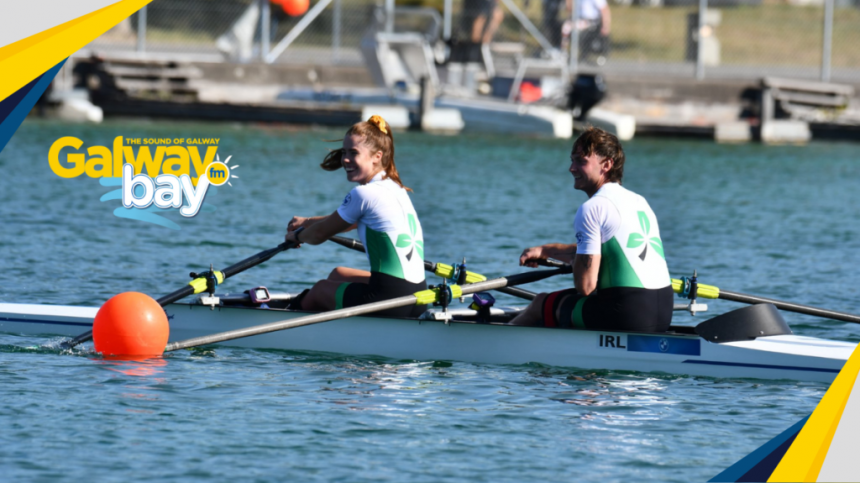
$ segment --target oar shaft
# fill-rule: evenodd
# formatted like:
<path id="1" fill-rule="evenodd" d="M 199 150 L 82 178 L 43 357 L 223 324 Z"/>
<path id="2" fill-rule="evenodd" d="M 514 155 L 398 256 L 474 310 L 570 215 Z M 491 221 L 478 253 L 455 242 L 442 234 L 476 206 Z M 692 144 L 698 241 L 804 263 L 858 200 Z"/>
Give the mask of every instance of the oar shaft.
<path id="1" fill-rule="evenodd" d="M 357 240 L 351 238 L 338 236 L 332 236 L 329 240 L 347 248 L 362 252 L 365 252 L 366 250 L 363 244 Z M 515 287 L 503 287 L 496 290 L 502 293 L 532 301 L 537 295 L 533 292 Z M 425 270 L 434 274 L 437 270 L 437 263 L 429 261 L 424 261 Z"/>
<path id="2" fill-rule="evenodd" d="M 77 336 L 67 342 L 62 344 L 61 347 L 66 349 L 70 349 L 88 341 L 92 339 L 93 332 L 90 330 Z"/>
<path id="3" fill-rule="evenodd" d="M 162 307 L 177 301 L 189 295 L 192 295 L 195 291 L 194 287 L 188 285 L 171 293 L 161 297 L 156 300 Z"/>
<path id="4" fill-rule="evenodd" d="M 279 253 L 294 247 L 295 246 L 291 243 L 284 242 L 276 247 L 266 250 L 234 264 L 222 270 L 221 270 L 225 278 L 228 278 L 267 261 Z"/>
<path id="5" fill-rule="evenodd" d="M 276 247 L 268 249 L 234 264 L 221 271 L 225 280 L 230 277 L 262 263 L 270 259 L 277 254 L 295 246 L 291 243 L 284 242 Z M 163 307 L 195 293 L 197 289 L 189 284 L 179 289 L 156 300 L 159 304 Z M 90 330 L 72 339 L 64 344 L 65 348 L 69 349 L 86 342 L 92 339 L 92 331 Z"/>
<path id="6" fill-rule="evenodd" d="M 779 309 L 792 312 L 854 323 L 860 323 L 860 316 L 853 314 L 840 312 L 762 297 L 746 294 L 726 291 L 710 285 L 699 284 L 699 296 L 706 298 L 715 298 L 749 304 L 771 304 Z M 565 266 L 564 263 L 554 260 L 541 260 L 537 263 L 544 266 L 555 267 Z M 676 279 L 672 279 L 673 285 L 684 289 L 684 282 Z"/>
<path id="7" fill-rule="evenodd" d="M 756 296 L 720 290 L 719 297 L 721 299 L 751 304 L 759 304 L 766 303 L 774 305 L 779 309 L 803 314 L 823 317 L 847 322 L 860 323 L 860 316 L 856 315 L 808 306 Z"/>
<path id="8" fill-rule="evenodd" d="M 388 300 L 301 317 L 230 331 L 180 341 L 169 344 L 165 347 L 165 352 L 221 342 L 319 323 L 376 312 L 384 310 L 416 304 L 418 299 L 417 295 L 409 295 Z M 468 284 L 459 287 L 463 295 L 488 290 L 494 290 L 506 286 L 532 282 L 570 271 L 565 269 L 555 269 L 523 273 L 501 278 Z"/>
<path id="9" fill-rule="evenodd" d="M 496 289 L 496 291 L 527 300 L 534 300 L 537 294 L 533 292 L 519 288 L 515 287 L 504 287 L 502 288 Z"/>
<path id="10" fill-rule="evenodd" d="M 538 259 L 537 262 L 538 265 L 550 267 L 556 267 L 558 268 L 572 266 L 556 259 Z"/>
<path id="11" fill-rule="evenodd" d="M 293 328 L 325 322 L 337 319 L 351 317 L 384 310 L 416 304 L 417 298 L 414 294 L 397 298 L 365 305 L 359 307 L 342 309 L 301 317 L 266 324 L 189 339 L 169 344 L 164 348 L 166 352 L 253 336 Z"/>
<path id="12" fill-rule="evenodd" d="M 179 300 L 189 295 L 192 295 L 195 291 L 194 287 L 187 285 L 186 286 L 162 297 L 156 300 L 162 307 Z M 93 332 L 91 330 L 77 336 L 64 344 L 64 347 L 69 348 L 69 349 L 86 342 L 92 339 Z"/>

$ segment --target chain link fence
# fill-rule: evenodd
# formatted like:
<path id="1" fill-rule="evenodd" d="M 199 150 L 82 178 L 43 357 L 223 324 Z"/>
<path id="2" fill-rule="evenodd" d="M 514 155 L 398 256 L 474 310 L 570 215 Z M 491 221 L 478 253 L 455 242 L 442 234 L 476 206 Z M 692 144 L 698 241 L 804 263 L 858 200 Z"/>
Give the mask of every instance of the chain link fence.
<path id="1" fill-rule="evenodd" d="M 391 29 L 395 32 L 420 32 L 430 41 L 437 61 L 490 62 L 495 70 L 512 72 L 526 59 L 560 67 L 684 77 L 727 78 L 754 78 L 767 75 L 854 82 L 860 79 L 860 0 L 711 0 L 701 16 L 699 0 L 612 0 L 606 20 L 572 22 L 571 3 L 577 4 L 580 17 L 598 0 L 397 0 Z M 301 17 L 288 16 L 279 4 L 249 0 L 155 0 L 142 10 L 90 44 L 85 51 L 159 55 L 205 61 L 282 62 L 363 65 L 361 42 L 370 31 L 388 29 L 386 12 L 395 2 L 388 0 L 319 0 Z M 833 1 L 832 9 L 826 8 L 824 1 Z"/>
<path id="2" fill-rule="evenodd" d="M 832 64 L 834 71 L 834 79 L 843 78 L 852 78 L 860 81 L 860 76 L 857 72 L 860 68 L 860 2 L 856 1 L 853 3 L 836 1 L 833 18 L 832 55 Z"/>

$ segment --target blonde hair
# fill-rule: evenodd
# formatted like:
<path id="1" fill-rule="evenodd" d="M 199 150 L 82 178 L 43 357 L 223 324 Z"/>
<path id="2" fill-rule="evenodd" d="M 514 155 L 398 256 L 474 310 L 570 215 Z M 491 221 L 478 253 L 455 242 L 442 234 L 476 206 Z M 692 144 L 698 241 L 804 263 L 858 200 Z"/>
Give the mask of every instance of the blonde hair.
<path id="1" fill-rule="evenodd" d="M 390 178 L 407 191 L 413 191 L 404 185 L 400 179 L 394 160 L 394 140 L 390 127 L 381 116 L 373 115 L 366 121 L 359 122 L 350 127 L 345 136 L 357 135 L 364 138 L 364 142 L 373 150 L 382 152 L 381 166 L 385 172 L 385 178 Z M 326 155 L 320 166 L 326 171 L 335 171 L 342 168 L 343 148 L 333 150 Z"/>

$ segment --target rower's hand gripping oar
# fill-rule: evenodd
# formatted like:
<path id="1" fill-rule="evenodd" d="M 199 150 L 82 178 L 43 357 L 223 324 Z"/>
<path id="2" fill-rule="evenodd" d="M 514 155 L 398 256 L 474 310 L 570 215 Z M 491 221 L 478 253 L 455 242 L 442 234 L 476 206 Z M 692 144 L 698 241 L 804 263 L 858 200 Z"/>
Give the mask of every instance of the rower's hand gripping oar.
<path id="1" fill-rule="evenodd" d="M 452 278 L 455 272 L 455 268 L 450 265 L 428 261 L 424 261 L 425 270 L 443 278 L 448 279 Z M 343 246 L 361 252 L 366 252 L 364 245 L 357 240 L 345 237 L 337 236 L 333 236 L 328 240 Z M 503 293 L 528 300 L 533 300 L 536 295 L 535 293 L 515 287 L 504 287 L 495 290 Z M 486 280 L 486 276 L 472 272 L 467 271 L 465 283 L 474 283 Z"/>
<path id="2" fill-rule="evenodd" d="M 165 348 L 165 352 L 221 342 L 257 335 L 371 313 L 384 310 L 412 305 L 427 305 L 437 301 L 441 301 L 443 297 L 449 301 L 467 294 L 538 281 L 555 275 L 570 273 L 570 267 L 515 274 L 510 276 L 463 285 L 447 285 L 444 289 L 439 287 L 418 292 L 414 294 L 383 301 L 306 316 L 230 331 L 189 339 L 168 344 Z"/>
<path id="3" fill-rule="evenodd" d="M 293 243 L 284 242 L 273 248 L 268 249 L 234 264 L 220 271 L 211 270 L 200 274 L 192 273 L 193 280 L 182 288 L 159 298 L 155 301 L 163 307 L 190 295 L 202 293 L 214 289 L 214 285 L 221 284 L 225 280 L 248 269 L 267 261 L 279 253 L 295 247 Z M 92 339 L 92 331 L 90 330 L 62 344 L 63 349 L 69 349 Z M 300 227 L 297 231 L 304 229 Z"/>
<path id="4" fill-rule="evenodd" d="M 840 312 L 809 306 L 752 295 L 722 290 L 715 286 L 698 283 L 695 296 L 708 299 L 721 299 L 750 304 L 771 304 L 781 310 L 854 323 L 860 323 L 860 316 L 853 314 Z M 690 290 L 690 284 L 688 280 L 673 279 L 671 279 L 673 291 L 680 294 L 688 294 Z M 539 265 L 553 267 L 570 266 L 559 261 L 550 259 L 537 261 Z"/>

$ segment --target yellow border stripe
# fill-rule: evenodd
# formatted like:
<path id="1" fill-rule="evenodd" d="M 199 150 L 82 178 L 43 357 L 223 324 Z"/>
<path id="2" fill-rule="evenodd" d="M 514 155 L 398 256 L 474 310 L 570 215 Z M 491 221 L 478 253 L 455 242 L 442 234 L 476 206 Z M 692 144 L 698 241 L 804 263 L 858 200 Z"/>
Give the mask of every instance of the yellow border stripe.
<path id="1" fill-rule="evenodd" d="M 770 482 L 813 482 L 817 480 L 831 443 L 860 370 L 860 350 L 856 348 L 828 390 L 817 407 L 768 480 Z"/>
<path id="2" fill-rule="evenodd" d="M 98 14 L 103 8 L 54 27 L 0 48 L 0 62 L 39 43 L 72 27 L 88 18 Z"/>
<path id="3" fill-rule="evenodd" d="M 149 3 L 152 0 L 123 0 L 106 7 L 6 46 L 0 49 L 0 71 L 3 75 L 0 79 L 0 100 L 5 99 L 73 53 L 79 50 L 111 28 Z"/>

